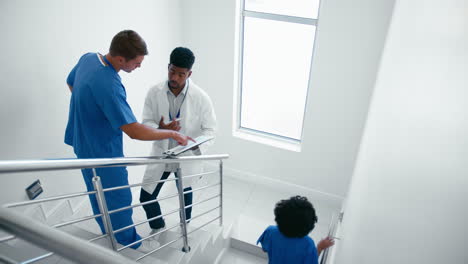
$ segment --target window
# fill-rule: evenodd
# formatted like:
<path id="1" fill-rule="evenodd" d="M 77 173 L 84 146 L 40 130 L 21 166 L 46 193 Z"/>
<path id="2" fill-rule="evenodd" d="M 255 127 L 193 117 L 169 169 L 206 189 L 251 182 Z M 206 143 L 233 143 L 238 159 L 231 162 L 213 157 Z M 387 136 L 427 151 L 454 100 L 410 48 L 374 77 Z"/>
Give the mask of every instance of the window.
<path id="1" fill-rule="evenodd" d="M 306 102 L 310 78 L 310 72 L 318 12 L 319 0 L 294 0 L 290 1 L 278 0 L 244 0 L 242 11 L 242 19 L 240 24 L 239 75 L 239 87 L 235 135 L 241 136 L 247 134 L 249 139 L 282 147 L 284 144 L 296 146 L 288 149 L 300 150 L 300 146 Z"/>

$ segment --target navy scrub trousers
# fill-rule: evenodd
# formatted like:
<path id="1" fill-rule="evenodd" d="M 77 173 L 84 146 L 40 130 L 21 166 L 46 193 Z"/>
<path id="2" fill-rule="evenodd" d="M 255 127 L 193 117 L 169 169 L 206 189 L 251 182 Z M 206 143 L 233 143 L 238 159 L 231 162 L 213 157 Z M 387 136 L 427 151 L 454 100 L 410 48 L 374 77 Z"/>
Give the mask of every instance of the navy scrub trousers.
<path id="1" fill-rule="evenodd" d="M 157 199 L 160 191 L 164 183 L 165 182 L 159 182 L 156 187 L 152 194 L 148 193 L 142 187 L 140 195 L 140 202 L 142 203 L 153 200 Z M 149 203 L 150 204 L 142 205 L 145 211 L 148 219 L 161 215 L 161 210 L 159 202 Z M 149 222 L 150 227 L 153 229 L 157 229 L 165 227 L 165 222 L 162 216 Z M 192 204 L 193 196 L 193 192 L 184 194 L 185 207 Z M 190 207 L 185 209 L 186 217 L 187 222 L 191 219 L 192 207 Z M 161 175 L 161 180 L 166 180 L 172 172 L 166 171 Z M 188 187 L 183 190 L 185 192 L 192 191 L 192 187 Z"/>

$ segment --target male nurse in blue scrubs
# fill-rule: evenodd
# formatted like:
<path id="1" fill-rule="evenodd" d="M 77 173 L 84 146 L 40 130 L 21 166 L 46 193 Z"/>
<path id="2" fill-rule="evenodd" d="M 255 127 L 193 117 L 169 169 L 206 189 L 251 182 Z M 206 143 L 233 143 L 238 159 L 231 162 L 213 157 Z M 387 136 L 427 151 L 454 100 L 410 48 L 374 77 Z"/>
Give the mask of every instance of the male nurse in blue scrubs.
<path id="1" fill-rule="evenodd" d="M 159 140 L 172 138 L 182 145 L 186 145 L 191 138 L 172 130 L 155 129 L 137 122 L 135 117 L 126 99 L 126 92 L 118 72 L 122 70 L 129 73 L 141 66 L 144 56 L 148 54 L 146 43 L 137 33 L 131 30 L 124 30 L 115 35 L 112 40 L 108 54 L 90 53 L 84 54 L 68 75 L 67 81 L 71 94 L 68 122 L 65 135 L 65 143 L 73 147 L 74 151 L 78 158 L 100 158 L 123 157 L 123 132 L 133 139 L 144 140 Z M 103 188 L 107 188 L 124 185 L 128 185 L 128 173 L 125 167 L 115 167 L 111 168 L 97 168 L 96 173 L 101 179 Z M 108 210 L 112 210 L 130 205 L 132 200 L 131 190 L 126 188 L 121 190 L 105 192 Z M 116 230 L 133 224 L 132 217 L 133 211 L 129 209 L 111 215 L 112 227 Z M 116 239 L 120 244 L 127 245 L 140 239 L 134 227 L 115 234 Z M 88 191 L 94 191 L 92 181 L 93 175 L 91 169 L 83 169 L 82 172 Z M 154 241 L 144 241 L 131 247 L 146 252 L 158 245 L 149 245 Z M 90 194 L 90 199 L 94 214 L 100 213 L 95 196 Z M 104 234 L 105 231 L 102 220 L 99 216 L 96 220 Z"/>

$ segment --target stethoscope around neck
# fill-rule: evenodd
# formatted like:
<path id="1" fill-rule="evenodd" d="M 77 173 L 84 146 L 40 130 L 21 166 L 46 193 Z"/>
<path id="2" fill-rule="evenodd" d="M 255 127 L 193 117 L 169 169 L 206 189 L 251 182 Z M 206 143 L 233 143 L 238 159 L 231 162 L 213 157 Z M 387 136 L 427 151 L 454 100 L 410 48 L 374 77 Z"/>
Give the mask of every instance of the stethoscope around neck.
<path id="1" fill-rule="evenodd" d="M 180 118 L 180 112 L 186 97 L 188 93 L 189 89 L 190 82 L 188 78 L 187 81 L 187 88 L 185 93 L 181 104 L 177 113 L 176 118 Z M 171 122 L 173 119 L 171 113 L 171 111 L 169 111 L 169 118 Z"/>

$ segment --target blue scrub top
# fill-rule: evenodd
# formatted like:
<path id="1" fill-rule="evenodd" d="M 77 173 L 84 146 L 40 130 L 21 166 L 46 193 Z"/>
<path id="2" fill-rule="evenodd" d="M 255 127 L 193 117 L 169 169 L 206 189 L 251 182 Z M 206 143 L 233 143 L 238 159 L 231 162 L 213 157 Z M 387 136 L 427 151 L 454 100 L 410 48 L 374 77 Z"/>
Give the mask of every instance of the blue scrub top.
<path id="1" fill-rule="evenodd" d="M 291 264 L 300 264 L 304 263 L 311 264 L 318 264 L 318 258 L 317 249 L 313 240 L 308 236 L 300 238 L 290 238 L 283 235 L 279 230 L 277 226 L 269 226 L 258 239 L 257 244 L 261 242 L 262 249 L 268 253 L 269 264 L 282 264 L 286 263 Z"/>
<path id="2" fill-rule="evenodd" d="M 66 82 L 73 87 L 70 105 L 68 122 L 65 134 L 65 143 L 69 145 L 73 146 L 75 154 L 80 158 L 92 158 L 123 157 L 123 137 L 120 127 L 124 125 L 136 122 L 136 118 L 126 100 L 126 92 L 120 77 L 111 64 L 97 53 L 87 53 L 81 57 L 79 61 L 69 74 Z"/>

